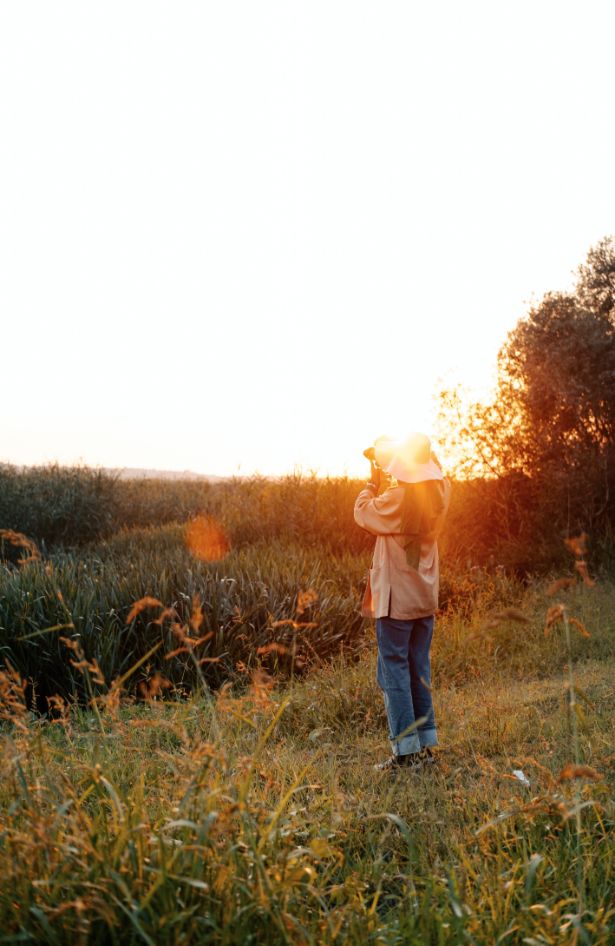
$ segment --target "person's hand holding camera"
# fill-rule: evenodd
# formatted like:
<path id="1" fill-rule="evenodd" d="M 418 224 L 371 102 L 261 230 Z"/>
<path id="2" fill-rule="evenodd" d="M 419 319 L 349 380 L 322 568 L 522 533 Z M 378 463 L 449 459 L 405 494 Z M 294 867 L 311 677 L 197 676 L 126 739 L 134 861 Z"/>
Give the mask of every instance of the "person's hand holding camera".
<path id="1" fill-rule="evenodd" d="M 363 451 L 363 455 L 370 461 L 370 478 L 367 484 L 367 488 L 373 488 L 376 494 L 379 491 L 382 483 L 383 473 L 381 468 L 377 463 L 375 459 L 375 454 L 374 447 L 372 446 Z"/>
<path id="2" fill-rule="evenodd" d="M 383 470 L 372 460 L 370 460 L 370 479 L 368 483 L 368 487 L 373 487 L 376 493 L 379 491 L 382 483 Z"/>

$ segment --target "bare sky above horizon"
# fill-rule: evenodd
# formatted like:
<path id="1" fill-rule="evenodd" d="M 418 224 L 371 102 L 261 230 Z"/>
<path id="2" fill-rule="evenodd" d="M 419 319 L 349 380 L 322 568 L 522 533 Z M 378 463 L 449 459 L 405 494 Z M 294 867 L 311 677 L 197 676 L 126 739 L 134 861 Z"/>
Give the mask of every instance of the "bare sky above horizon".
<path id="1" fill-rule="evenodd" d="M 228 474 L 279 473 L 294 469 L 362 473 L 361 450 L 379 434 L 431 428 L 437 387 L 459 381 L 483 394 L 492 381 L 497 350 L 528 304 L 548 290 L 569 288 L 590 246 L 615 229 L 612 37 L 615 33 L 615 7 L 606 0 L 455 3 L 263 0 L 259 2 L 14 2 L 0 5 L 0 307 L 4 400 L 0 423 L 0 462 L 70 462 Z"/>

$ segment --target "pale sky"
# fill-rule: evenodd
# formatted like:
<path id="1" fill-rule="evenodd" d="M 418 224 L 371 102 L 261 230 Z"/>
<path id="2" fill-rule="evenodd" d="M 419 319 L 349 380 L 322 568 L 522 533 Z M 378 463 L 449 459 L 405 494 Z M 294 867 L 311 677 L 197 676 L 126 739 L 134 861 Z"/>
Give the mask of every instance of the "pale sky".
<path id="1" fill-rule="evenodd" d="M 3 399 L 0 420 L 0 462 L 33 463 L 52 461 L 199 471 L 213 474 L 282 473 L 298 467 L 333 473 L 363 473 L 362 451 L 376 436 L 432 428 L 433 395 L 443 380 L 489 389 L 497 350 L 530 301 L 550 289 L 567 289 L 591 245 L 615 230 L 614 3 L 578 0 L 394 2 L 261 0 L 200 2 L 3 0 L 0 4 L 0 331 Z"/>

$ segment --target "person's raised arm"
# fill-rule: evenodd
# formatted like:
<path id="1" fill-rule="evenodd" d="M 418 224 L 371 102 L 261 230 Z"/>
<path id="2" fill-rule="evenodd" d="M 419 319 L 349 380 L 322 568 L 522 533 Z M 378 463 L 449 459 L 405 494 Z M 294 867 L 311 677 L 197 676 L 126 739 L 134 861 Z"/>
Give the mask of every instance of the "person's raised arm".
<path id="1" fill-rule="evenodd" d="M 370 481 L 357 497 L 354 508 L 354 514 L 355 522 L 362 528 L 374 535 L 384 535 L 397 534 L 401 532 L 401 517 L 400 512 L 403 495 L 401 489 L 388 489 L 379 497 L 377 493 L 380 483 L 380 471 L 372 465 L 372 471 Z"/>

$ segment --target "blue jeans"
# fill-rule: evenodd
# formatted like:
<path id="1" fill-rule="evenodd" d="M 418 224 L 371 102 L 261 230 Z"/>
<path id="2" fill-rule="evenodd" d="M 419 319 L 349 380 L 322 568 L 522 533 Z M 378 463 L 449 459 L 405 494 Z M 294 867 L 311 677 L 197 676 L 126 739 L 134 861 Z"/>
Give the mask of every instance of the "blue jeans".
<path id="1" fill-rule="evenodd" d="M 388 617 L 377 619 L 376 626 L 378 648 L 377 679 L 383 692 L 392 750 L 395 755 L 403 755 L 419 751 L 422 747 L 438 745 L 431 689 L 430 650 L 434 626 L 434 615 L 411 620 L 397 620 Z"/>

